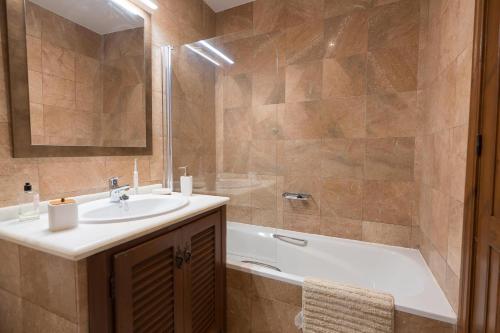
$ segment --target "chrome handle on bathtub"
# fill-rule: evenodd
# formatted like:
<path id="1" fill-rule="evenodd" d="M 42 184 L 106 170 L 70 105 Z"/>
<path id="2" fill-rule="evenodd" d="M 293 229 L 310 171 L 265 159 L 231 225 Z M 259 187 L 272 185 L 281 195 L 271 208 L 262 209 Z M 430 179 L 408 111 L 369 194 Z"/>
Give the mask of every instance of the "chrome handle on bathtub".
<path id="1" fill-rule="evenodd" d="M 256 261 L 248 260 L 243 260 L 240 262 L 245 263 L 252 264 L 254 265 L 261 266 L 265 268 L 271 269 L 276 271 L 281 272 L 281 271 L 282 270 L 277 267 L 267 264 Z"/>
<path id="2" fill-rule="evenodd" d="M 298 193 L 288 192 L 284 192 L 282 195 L 282 197 L 288 200 L 293 200 L 306 201 L 310 199 L 311 198 L 311 194 L 307 193 Z"/>
<path id="3" fill-rule="evenodd" d="M 307 246 L 308 242 L 307 240 L 291 237 L 278 234 L 273 234 L 272 237 L 279 240 L 295 245 L 304 247 Z"/>

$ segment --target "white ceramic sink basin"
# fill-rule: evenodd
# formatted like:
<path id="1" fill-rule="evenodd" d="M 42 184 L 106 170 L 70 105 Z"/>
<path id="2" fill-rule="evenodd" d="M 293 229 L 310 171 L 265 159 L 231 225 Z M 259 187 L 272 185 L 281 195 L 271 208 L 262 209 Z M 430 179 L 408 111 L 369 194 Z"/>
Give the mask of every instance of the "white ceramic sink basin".
<path id="1" fill-rule="evenodd" d="M 111 203 L 109 198 L 94 201 L 79 205 L 79 222 L 86 224 L 110 223 L 123 222 L 147 218 L 164 214 L 174 211 L 187 205 L 189 202 L 187 198 L 182 196 L 160 195 L 146 194 L 148 195 L 134 195 L 128 200 L 122 204 L 116 203 Z"/>

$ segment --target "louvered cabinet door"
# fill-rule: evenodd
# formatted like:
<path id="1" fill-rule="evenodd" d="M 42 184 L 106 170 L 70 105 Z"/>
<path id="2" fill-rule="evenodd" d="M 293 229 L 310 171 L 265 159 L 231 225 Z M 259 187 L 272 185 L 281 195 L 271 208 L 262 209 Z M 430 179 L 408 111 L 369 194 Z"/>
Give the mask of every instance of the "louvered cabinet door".
<path id="1" fill-rule="evenodd" d="M 182 298 L 183 268 L 176 265 L 176 257 L 179 253 L 178 242 L 179 232 L 172 232 L 115 255 L 114 256 L 115 302 L 115 330 L 119 333 L 127 333 L 182 332 Z"/>
<path id="2" fill-rule="evenodd" d="M 203 218 L 183 228 L 183 234 L 186 251 L 184 273 L 184 327 L 186 333 L 222 332 L 224 313 L 224 265 L 222 259 L 221 226 L 221 216 L 219 212 Z"/>

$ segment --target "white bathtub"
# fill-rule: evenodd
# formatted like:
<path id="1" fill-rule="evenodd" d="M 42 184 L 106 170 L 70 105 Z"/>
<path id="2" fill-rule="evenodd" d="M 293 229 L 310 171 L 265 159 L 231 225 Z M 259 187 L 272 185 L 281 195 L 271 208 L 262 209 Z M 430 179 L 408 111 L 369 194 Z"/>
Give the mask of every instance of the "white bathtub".
<path id="1" fill-rule="evenodd" d="M 363 242 L 257 226 L 228 222 L 227 243 L 227 263 L 229 268 L 236 269 L 298 285 L 301 285 L 305 276 L 311 276 L 387 292 L 394 295 L 396 310 L 446 322 L 456 325 L 457 317 L 418 250 Z M 307 240 L 307 246 L 297 245 L 273 238 L 273 234 Z M 255 264 L 242 262 L 246 260 L 259 262 L 277 267 L 281 272 Z"/>

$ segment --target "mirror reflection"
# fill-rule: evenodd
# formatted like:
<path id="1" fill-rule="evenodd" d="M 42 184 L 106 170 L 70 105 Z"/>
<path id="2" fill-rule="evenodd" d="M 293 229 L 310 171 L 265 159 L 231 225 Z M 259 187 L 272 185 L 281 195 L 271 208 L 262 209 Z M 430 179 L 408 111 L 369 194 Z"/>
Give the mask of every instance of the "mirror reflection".
<path id="1" fill-rule="evenodd" d="M 118 0 L 26 0 L 26 38 L 27 42 L 31 138 L 32 145 L 76 146 L 133 147 L 146 147 L 145 70 L 144 41 L 144 19 L 129 3 Z"/>

